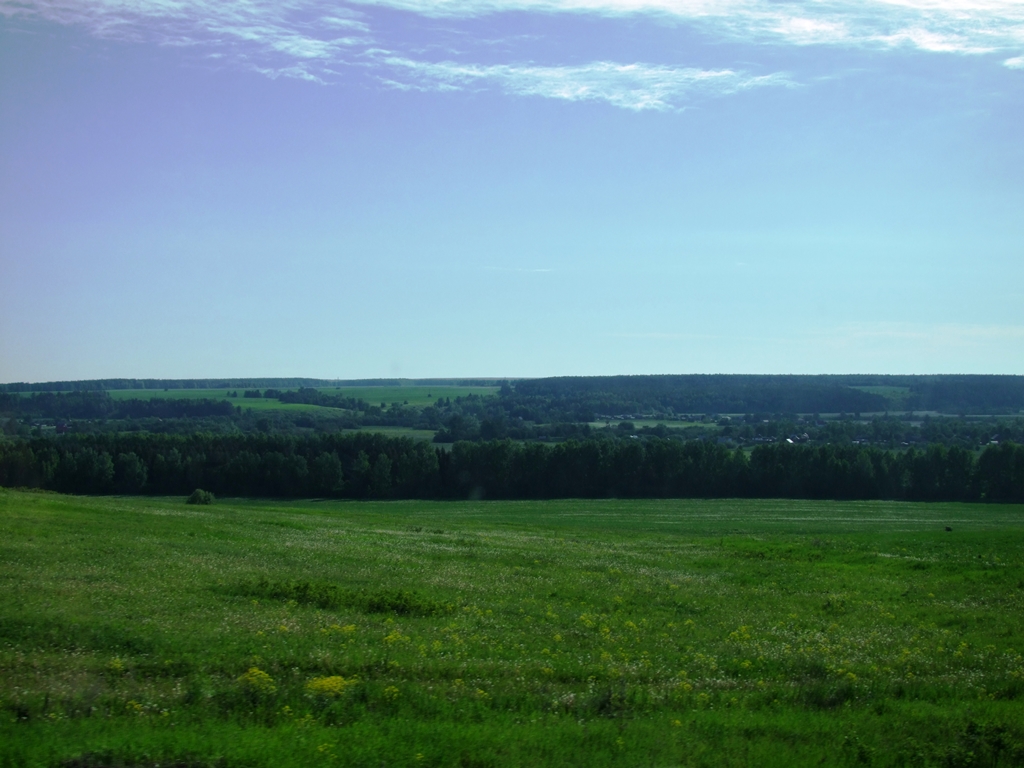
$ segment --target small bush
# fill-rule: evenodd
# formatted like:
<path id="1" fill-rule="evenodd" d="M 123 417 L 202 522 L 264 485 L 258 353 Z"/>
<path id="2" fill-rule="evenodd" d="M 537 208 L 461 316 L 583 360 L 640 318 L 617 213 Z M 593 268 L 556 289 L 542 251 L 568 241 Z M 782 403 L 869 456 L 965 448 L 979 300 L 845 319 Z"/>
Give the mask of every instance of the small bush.
<path id="1" fill-rule="evenodd" d="M 186 500 L 186 504 L 207 505 L 212 504 L 214 500 L 214 494 L 210 492 L 197 488 Z"/>
<path id="2" fill-rule="evenodd" d="M 256 667 L 251 667 L 248 671 L 239 677 L 237 681 L 243 689 L 252 694 L 259 696 L 269 696 L 276 692 L 277 688 L 273 679 L 270 675 Z"/>
<path id="3" fill-rule="evenodd" d="M 330 676 L 328 677 L 320 677 L 314 678 L 307 683 L 306 690 L 311 694 L 327 697 L 336 697 L 342 695 L 347 688 L 358 683 L 358 679 L 354 677 L 346 679 L 340 676 Z"/>
<path id="4" fill-rule="evenodd" d="M 101 753 L 86 753 L 82 755 L 64 760 L 57 764 L 61 768 L 227 768 L 228 763 L 223 757 L 210 761 L 189 757 L 176 758 L 166 757 L 158 759 L 145 755 L 141 756 L 120 755 L 110 751 Z"/>
<path id="5" fill-rule="evenodd" d="M 264 579 L 252 582 L 243 582 L 236 590 L 242 596 L 283 600 L 292 600 L 301 605 L 309 605 L 328 610 L 346 607 L 372 614 L 392 613 L 403 616 L 430 616 L 445 612 L 446 606 L 410 591 L 398 590 L 351 591 L 330 583 L 302 581 L 288 581 L 272 582 Z"/>
<path id="6" fill-rule="evenodd" d="M 394 613 L 399 615 L 420 616 L 430 616 L 440 612 L 441 606 L 431 600 L 423 598 L 413 592 L 402 590 L 379 590 L 374 592 L 358 593 L 351 599 L 351 605 L 361 609 L 368 613 Z"/>
<path id="7" fill-rule="evenodd" d="M 243 582 L 238 589 L 238 593 L 244 596 L 288 601 L 292 600 L 301 605 L 310 605 L 323 609 L 334 609 L 350 605 L 352 594 L 335 585 L 327 583 L 312 583 L 308 581 L 286 581 L 272 582 L 264 579 L 253 582 Z"/>

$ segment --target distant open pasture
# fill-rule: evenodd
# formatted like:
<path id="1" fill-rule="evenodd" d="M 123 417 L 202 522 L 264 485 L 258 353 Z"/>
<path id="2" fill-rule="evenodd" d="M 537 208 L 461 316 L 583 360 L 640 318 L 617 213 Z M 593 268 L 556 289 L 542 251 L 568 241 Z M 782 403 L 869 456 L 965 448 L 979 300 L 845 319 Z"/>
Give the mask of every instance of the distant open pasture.
<path id="1" fill-rule="evenodd" d="M 137 399 L 141 400 L 162 399 L 227 399 L 230 392 L 238 392 L 238 400 L 242 401 L 242 390 L 222 389 L 169 389 L 165 390 L 155 389 L 124 389 L 120 390 L 108 390 L 107 393 L 112 399 L 119 400 Z"/>
<path id="2" fill-rule="evenodd" d="M 373 405 L 384 403 L 389 406 L 394 403 L 407 404 L 411 406 L 422 407 L 433 404 L 440 398 L 448 398 L 452 400 L 472 394 L 481 396 L 494 395 L 500 390 L 498 386 L 439 386 L 418 385 L 410 386 L 348 387 L 319 389 L 326 394 L 337 394 L 347 397 L 360 398 Z"/>
<path id="3" fill-rule="evenodd" d="M 324 387 L 318 388 L 322 393 L 365 400 L 369 404 L 378 406 L 383 403 L 390 407 L 393 403 L 422 407 L 435 403 L 439 398 L 455 398 L 472 394 L 481 396 L 495 394 L 499 388 L 487 386 L 380 386 L 376 387 Z M 247 408 L 262 409 L 321 410 L 320 406 L 297 404 L 282 404 L 277 399 L 243 398 L 244 389 L 230 389 L 150 389 L 108 390 L 109 395 L 115 399 L 152 399 L 156 398 L 229 399 L 232 403 Z M 238 398 L 228 398 L 229 392 L 238 392 Z"/>
<path id="4" fill-rule="evenodd" d="M 187 506 L 181 498 L 76 497 L 0 489 L 0 766 L 57 766 L 621 766 L 1012 766 L 1024 762 L 1024 507 L 995 505 L 758 501 L 359 502 L 219 500 L 212 506 Z"/>
<path id="5" fill-rule="evenodd" d="M 603 428 L 607 426 L 615 427 L 624 422 L 632 423 L 637 429 L 641 429 L 645 427 L 656 427 L 660 425 L 664 425 L 670 429 L 681 429 L 693 427 L 701 427 L 707 429 L 716 429 L 716 423 L 711 421 L 706 422 L 698 421 L 684 421 L 665 419 L 605 419 L 591 422 L 588 424 L 593 428 Z"/>
<path id="6" fill-rule="evenodd" d="M 217 400 L 224 399 L 236 406 L 257 411 L 280 410 L 309 412 L 338 413 L 339 409 L 316 405 L 293 403 L 281 403 L 277 399 L 245 398 L 241 395 L 244 390 L 199 389 L 179 389 L 177 390 L 112 390 L 108 392 L 113 399 L 118 400 L 138 399 L 143 400 L 164 399 L 208 399 Z M 238 392 L 238 397 L 228 397 L 228 392 Z"/>

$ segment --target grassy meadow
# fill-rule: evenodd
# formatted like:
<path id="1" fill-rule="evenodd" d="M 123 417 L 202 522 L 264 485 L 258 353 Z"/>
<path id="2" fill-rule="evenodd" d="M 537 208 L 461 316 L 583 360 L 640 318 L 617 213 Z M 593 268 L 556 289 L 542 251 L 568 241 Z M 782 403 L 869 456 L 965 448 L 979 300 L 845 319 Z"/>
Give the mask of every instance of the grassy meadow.
<path id="1" fill-rule="evenodd" d="M 642 766 L 1007 766 L 1024 764 L 1024 509 L 1019 506 L 765 501 L 342 502 L 218 500 L 213 506 L 188 506 L 179 498 L 78 497 L 0 490 L 0 766 L 11 766 Z"/>
<path id="2" fill-rule="evenodd" d="M 421 408 L 436 403 L 439 398 L 455 399 L 469 395 L 487 396 L 497 394 L 499 386 L 454 386 L 410 385 L 408 386 L 388 386 L 368 387 L 356 386 L 336 388 L 319 388 L 326 394 L 335 394 L 347 397 L 360 398 L 372 405 L 399 403 Z"/>
<path id="3" fill-rule="evenodd" d="M 664 419 L 624 419 L 620 420 L 601 420 L 589 422 L 591 428 L 598 429 L 610 426 L 614 428 L 625 421 L 632 423 L 637 430 L 647 427 L 655 427 L 663 425 L 672 429 L 681 429 L 693 427 L 699 427 L 709 430 L 715 430 L 717 425 L 713 422 L 691 421 L 683 421 Z"/>
<path id="4" fill-rule="evenodd" d="M 411 385 L 407 386 L 374 386 L 322 387 L 316 388 L 325 394 L 361 399 L 372 405 L 399 403 L 421 408 L 434 403 L 441 398 L 454 399 L 472 394 L 484 396 L 496 394 L 499 388 L 495 386 L 458 386 L 448 385 L 440 386 Z M 138 399 L 229 399 L 233 404 L 258 410 L 280 409 L 289 410 L 336 410 L 315 405 L 291 403 L 280 403 L 277 399 L 243 398 L 244 387 L 224 389 L 140 389 L 108 390 L 108 394 L 115 400 Z M 228 398 L 229 392 L 238 392 L 238 398 Z"/>
<path id="5" fill-rule="evenodd" d="M 175 390 L 110 390 L 106 392 L 115 400 L 195 399 L 226 400 L 236 406 L 257 411 L 278 410 L 308 412 L 337 413 L 339 409 L 310 404 L 296 403 L 282 403 L 276 399 L 245 398 L 240 394 L 245 390 L 237 389 L 179 389 Z M 233 398 L 228 396 L 230 392 L 238 392 L 238 396 Z"/>

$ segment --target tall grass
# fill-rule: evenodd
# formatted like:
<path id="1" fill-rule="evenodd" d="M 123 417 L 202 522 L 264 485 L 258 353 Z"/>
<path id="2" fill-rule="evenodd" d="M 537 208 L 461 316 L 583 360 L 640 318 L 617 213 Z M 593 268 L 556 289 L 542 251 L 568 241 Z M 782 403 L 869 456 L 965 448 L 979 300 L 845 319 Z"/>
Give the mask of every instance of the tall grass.
<path id="1" fill-rule="evenodd" d="M 0 491 L 0 766 L 163 766 L 874 765 L 1024 765 L 1024 508 L 1008 506 L 729 501 L 473 503 L 294 503 L 220 501 L 212 507 L 186 506 L 182 499 L 88 498 Z"/>

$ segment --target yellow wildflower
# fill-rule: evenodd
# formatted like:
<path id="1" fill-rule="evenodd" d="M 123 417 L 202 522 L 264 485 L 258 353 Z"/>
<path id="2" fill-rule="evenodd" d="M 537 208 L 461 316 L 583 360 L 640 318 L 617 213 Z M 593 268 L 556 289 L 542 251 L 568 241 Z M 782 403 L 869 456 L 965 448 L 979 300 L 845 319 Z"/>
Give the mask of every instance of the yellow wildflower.
<path id="1" fill-rule="evenodd" d="M 319 677 L 311 679 L 306 685 L 306 691 L 312 694 L 333 697 L 340 696 L 348 688 L 358 683 L 358 679 L 354 677 L 347 679 L 341 676 L 330 676 L 326 677 Z"/>
<path id="2" fill-rule="evenodd" d="M 277 689 L 273 679 L 265 672 L 256 667 L 251 667 L 247 672 L 239 677 L 237 681 L 245 688 L 255 693 L 268 695 L 274 693 Z"/>

